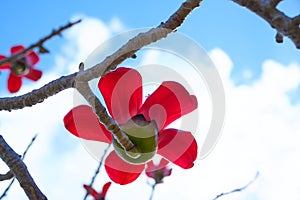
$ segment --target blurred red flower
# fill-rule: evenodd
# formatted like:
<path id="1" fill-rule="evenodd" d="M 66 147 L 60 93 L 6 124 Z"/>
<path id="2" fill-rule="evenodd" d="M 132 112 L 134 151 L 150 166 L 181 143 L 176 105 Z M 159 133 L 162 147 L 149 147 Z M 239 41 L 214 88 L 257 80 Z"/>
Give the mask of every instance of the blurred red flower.
<path id="1" fill-rule="evenodd" d="M 88 194 L 94 197 L 94 200 L 105 200 L 105 197 L 108 190 L 111 185 L 111 182 L 107 182 L 103 187 L 101 192 L 98 192 L 93 188 L 89 186 L 84 184 L 83 186 L 86 190 Z"/>
<path id="2" fill-rule="evenodd" d="M 7 89 L 8 87 L 9 92 L 13 93 L 18 92 L 22 85 L 22 78 L 25 77 L 31 80 L 36 81 L 40 79 L 42 75 L 42 71 L 33 68 L 38 63 L 39 59 L 39 56 L 33 51 L 28 52 L 25 56 L 10 63 L 6 63 L 0 66 L 0 70 L 10 70 L 10 72 L 8 80 L 8 84 Z M 25 49 L 25 47 L 21 45 L 19 45 L 11 47 L 10 51 L 12 55 L 17 53 Z M 7 57 L 3 55 L 2 55 L 0 55 L 0 60 L 1 60 Z"/>
<path id="3" fill-rule="evenodd" d="M 164 176 L 165 177 L 170 176 L 172 171 L 172 169 L 167 167 L 168 161 L 162 158 L 160 161 L 161 162 L 157 165 L 154 164 L 153 161 L 148 162 L 145 171 L 146 171 L 146 175 L 150 178 L 154 179 L 155 183 L 156 184 L 163 183 Z"/>

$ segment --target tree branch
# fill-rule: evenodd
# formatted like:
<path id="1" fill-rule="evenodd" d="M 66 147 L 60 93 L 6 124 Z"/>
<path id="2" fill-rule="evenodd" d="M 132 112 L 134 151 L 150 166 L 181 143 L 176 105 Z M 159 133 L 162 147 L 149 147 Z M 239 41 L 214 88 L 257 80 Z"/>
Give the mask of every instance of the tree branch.
<path id="1" fill-rule="evenodd" d="M 106 72 L 115 68 L 119 64 L 128 58 L 132 57 L 134 54 L 136 52 L 143 47 L 155 42 L 163 38 L 167 37 L 168 34 L 172 32 L 183 23 L 186 17 L 190 14 L 192 10 L 199 6 L 202 0 L 188 0 L 183 3 L 180 7 L 166 22 L 161 24 L 155 28 L 153 28 L 146 32 L 139 34 L 131 39 L 124 45 L 113 54 L 105 58 L 102 62 L 87 70 L 83 71 L 79 73 L 77 79 L 81 81 L 88 81 L 101 76 Z"/>
<path id="2" fill-rule="evenodd" d="M 105 156 L 106 155 L 109 148 L 110 148 L 111 144 L 108 144 L 108 145 L 105 149 L 103 153 L 101 158 L 100 159 L 98 166 L 93 176 L 89 185 L 87 186 L 92 187 L 95 180 L 100 171 L 101 166 L 102 167 Z M 85 195 L 83 199 L 83 200 L 87 200 L 85 199 L 87 198 L 89 194 L 88 190 L 87 190 Z"/>
<path id="3" fill-rule="evenodd" d="M 229 192 L 225 192 L 220 194 L 216 196 L 213 200 L 217 200 L 219 198 L 223 196 L 237 192 L 240 192 L 244 190 L 250 186 L 257 178 L 259 176 L 259 172 L 257 172 L 254 178 L 246 185 L 240 188 L 235 189 Z"/>
<path id="4" fill-rule="evenodd" d="M 45 200 L 47 199 L 45 195 L 41 192 L 28 171 L 26 166 L 18 154 L 9 146 L 1 135 L 0 136 L 0 155 L 1 159 L 5 162 L 10 169 L 13 174 L 19 182 L 21 186 L 25 192 L 28 198 L 32 200 Z M 30 146 L 25 151 L 23 155 L 24 157 L 26 153 Z M 31 143 L 31 145 L 34 140 L 34 138 Z"/>
<path id="5" fill-rule="evenodd" d="M 75 86 L 78 91 L 87 101 L 92 107 L 94 112 L 97 116 L 99 120 L 100 121 L 104 124 L 107 130 L 111 132 L 115 139 L 130 157 L 134 158 L 138 158 L 141 154 L 140 154 L 135 146 L 130 140 L 126 134 L 119 128 L 119 126 L 116 121 L 109 116 L 105 108 L 100 101 L 94 94 L 90 88 L 87 82 L 76 81 L 76 86 Z M 80 67 L 82 67 L 84 63 L 81 63 Z"/>
<path id="6" fill-rule="evenodd" d="M 100 63 L 96 65 L 89 69 L 81 71 L 77 73 L 66 76 L 49 83 L 43 87 L 21 96 L 13 97 L 0 98 L 0 110 L 6 110 L 21 109 L 27 106 L 31 106 L 44 101 L 47 98 L 57 93 L 74 86 L 75 77 L 76 75 L 76 80 L 83 82 L 87 82 L 95 78 L 99 78 L 100 77 L 110 70 L 114 69 L 115 67 L 126 59 L 132 57 L 136 51 L 149 44 L 157 41 L 165 37 L 174 30 L 181 25 L 187 16 L 194 8 L 198 7 L 202 0 L 188 0 L 181 5 L 181 6 L 165 23 L 161 23 L 158 27 L 150 29 L 150 30 L 144 33 L 139 34 L 130 40 L 118 50 L 111 55 L 107 57 Z"/>
<path id="7" fill-rule="evenodd" d="M 13 173 L 10 171 L 9 171 L 5 174 L 0 174 L 0 181 L 8 180 L 14 177 Z"/>
<path id="8" fill-rule="evenodd" d="M 249 9 L 250 10 L 255 13 L 269 23 L 273 29 L 274 28 L 278 33 L 276 35 L 276 41 L 278 42 L 282 41 L 279 39 L 278 41 L 278 35 L 285 36 L 291 39 L 294 44 L 295 44 L 296 48 L 300 49 L 300 26 L 299 28 L 300 21 L 299 16 L 298 16 L 291 18 L 289 17 L 279 10 L 276 7 L 280 1 L 281 0 L 231 0 L 234 2 Z"/>
<path id="9" fill-rule="evenodd" d="M 155 189 L 157 185 L 157 183 L 154 183 L 151 187 L 151 193 L 149 199 L 150 200 L 152 200 L 154 195 Z"/>
<path id="10" fill-rule="evenodd" d="M 40 53 L 45 53 L 49 52 L 43 45 L 46 41 L 57 35 L 61 35 L 62 32 L 67 29 L 71 27 L 76 24 L 80 23 L 81 21 L 82 20 L 78 20 L 74 22 L 70 22 L 65 25 L 58 28 L 57 30 L 53 30 L 50 34 L 45 37 L 41 39 L 37 42 L 31 45 L 27 48 L 19 52 L 1 60 L 0 61 L 0 66 L 5 63 L 11 62 L 19 59 L 23 57 L 24 57 L 24 55 L 33 50 L 33 49 L 38 47 Z"/>
<path id="11" fill-rule="evenodd" d="M 270 0 L 269 5 L 270 3 L 270 6 L 275 8 L 282 0 Z"/>
<path id="12" fill-rule="evenodd" d="M 30 148 L 35 140 L 37 136 L 36 134 L 32 139 L 31 141 L 23 153 L 22 157 L 20 158 L 23 160 L 24 160 L 27 153 Z M 7 193 L 14 182 L 15 180 L 15 178 L 13 178 L 8 186 L 7 187 L 4 191 L 2 195 L 0 196 L 0 200 L 1 199 L 6 196 Z M 14 175 L 11 170 L 6 174 L 9 174 L 10 173 L 12 177 L 14 177 Z"/>
<path id="13" fill-rule="evenodd" d="M 50 82 L 39 89 L 35 90 L 32 91 L 26 94 L 15 97 L 10 97 L 0 98 L 0 111 L 5 110 L 10 111 L 16 109 L 21 109 L 25 107 L 29 107 L 38 104 L 36 103 L 41 103 L 46 99 L 49 97 L 54 95 L 66 89 L 75 87 L 74 86 L 75 80 L 77 73 L 74 73 L 67 76 L 63 76 L 60 78 Z"/>

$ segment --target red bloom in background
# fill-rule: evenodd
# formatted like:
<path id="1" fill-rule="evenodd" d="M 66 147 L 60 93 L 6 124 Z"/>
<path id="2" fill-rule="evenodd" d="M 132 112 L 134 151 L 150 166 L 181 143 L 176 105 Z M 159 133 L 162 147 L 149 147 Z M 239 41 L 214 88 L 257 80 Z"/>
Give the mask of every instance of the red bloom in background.
<path id="1" fill-rule="evenodd" d="M 108 190 L 111 185 L 111 182 L 107 182 L 103 187 L 101 192 L 97 192 L 95 189 L 89 186 L 84 184 L 83 187 L 87 190 L 88 194 L 94 197 L 94 200 L 105 200 L 105 197 Z"/>
<path id="2" fill-rule="evenodd" d="M 174 129 L 165 129 L 166 126 L 182 116 L 191 112 L 197 108 L 197 100 L 195 96 L 188 93 L 183 86 L 176 82 L 170 81 L 163 82 L 142 104 L 142 77 L 136 70 L 128 68 L 122 67 L 110 73 L 100 79 L 98 86 L 103 96 L 109 112 L 113 118 L 120 124 L 121 128 L 127 126 L 134 119 L 146 124 L 155 121 L 157 133 L 156 134 L 157 146 L 155 152 L 168 160 L 184 169 L 192 168 L 197 155 L 197 144 L 191 132 Z M 95 114 L 93 113 L 92 108 L 86 105 L 80 105 L 68 112 L 64 119 L 64 124 L 67 130 L 76 136 L 84 139 L 112 143 L 112 136 L 100 122 Z M 128 162 L 114 150 L 108 156 L 105 161 L 105 168 L 108 175 L 114 182 L 121 184 L 127 184 L 132 182 L 137 179 L 145 167 L 146 162 L 137 164 Z M 150 144 L 142 141 L 141 144 L 134 144 L 138 147 L 142 148 Z M 140 138 L 143 138 L 143 134 L 139 132 L 135 135 L 141 134 Z"/>
<path id="3" fill-rule="evenodd" d="M 147 165 L 146 170 L 145 168 L 146 174 L 149 178 L 153 178 L 155 180 L 155 184 L 163 183 L 163 181 L 164 177 L 169 176 L 171 175 L 172 169 L 168 168 L 167 165 L 169 162 L 166 160 L 162 158 L 160 161 L 161 162 L 157 165 L 154 165 L 153 161 L 148 162 Z"/>
<path id="4" fill-rule="evenodd" d="M 8 90 L 12 93 L 18 92 L 22 85 L 22 78 L 25 77 L 31 80 L 36 81 L 40 79 L 43 73 L 39 70 L 34 69 L 34 66 L 38 63 L 39 59 L 39 56 L 33 51 L 31 51 L 28 53 L 22 58 L 10 63 L 6 63 L 0 66 L 0 70 L 6 70 L 6 69 L 10 70 L 10 72 L 8 80 Z M 25 47 L 21 45 L 19 45 L 11 47 L 10 51 L 12 55 L 17 53 L 25 49 Z M 1 55 L 0 56 L 0 60 L 1 60 L 7 57 Z"/>

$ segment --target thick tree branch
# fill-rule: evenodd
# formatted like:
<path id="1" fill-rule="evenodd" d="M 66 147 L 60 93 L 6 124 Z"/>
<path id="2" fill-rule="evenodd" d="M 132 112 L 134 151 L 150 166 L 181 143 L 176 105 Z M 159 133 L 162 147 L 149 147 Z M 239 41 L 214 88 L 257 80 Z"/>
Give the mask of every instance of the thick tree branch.
<path id="1" fill-rule="evenodd" d="M 115 68 L 115 67 L 126 59 L 132 57 L 134 53 L 143 47 L 150 44 L 155 42 L 163 38 L 167 37 L 168 34 L 172 32 L 183 23 L 186 17 L 190 14 L 192 10 L 200 5 L 201 0 L 188 0 L 183 3 L 180 7 L 166 22 L 161 24 L 155 28 L 153 28 L 146 32 L 141 33 L 129 40 L 129 41 L 113 54 L 105 58 L 102 62 L 87 70 L 83 71 L 78 74 L 78 80 L 83 81 L 88 81 L 92 79 L 97 78 L 101 76 L 106 72 Z"/>
<path id="2" fill-rule="evenodd" d="M 57 30 L 53 30 L 50 34 L 45 37 L 41 39 L 37 42 L 31 45 L 25 49 L 15 54 L 1 60 L 0 61 L 0 66 L 5 63 L 14 61 L 24 57 L 24 55 L 31 51 L 35 48 L 39 48 L 39 52 L 41 53 L 45 53 L 50 52 L 43 46 L 46 41 L 57 35 L 61 35 L 62 32 L 67 29 L 80 22 L 82 21 L 80 20 L 74 22 L 70 22 L 63 26 L 58 28 Z"/>
<path id="3" fill-rule="evenodd" d="M 19 182 L 21 186 L 25 192 L 28 198 L 32 200 L 45 200 L 47 199 L 45 195 L 41 192 L 28 171 L 26 166 L 19 155 L 9 146 L 1 135 L 0 136 L 0 155 L 1 159 L 5 162 L 10 169 L 11 171 Z"/>
<path id="4" fill-rule="evenodd" d="M 279 10 L 276 7 L 280 1 L 281 0 L 231 0 L 234 2 L 238 4 L 247 8 L 258 15 L 270 24 L 272 28 L 276 29 L 277 32 L 276 37 L 276 41 L 280 43 L 281 41 L 282 43 L 282 36 L 285 36 L 291 39 L 294 44 L 295 44 L 296 48 L 300 49 L 300 26 L 299 28 L 300 21 L 299 16 L 292 18 L 289 17 Z"/>
<path id="5" fill-rule="evenodd" d="M 24 160 L 27 153 L 30 148 L 35 140 L 37 136 L 36 134 L 32 139 L 31 141 L 23 153 L 22 157 L 20 158 L 23 160 Z M 13 178 L 8 186 L 7 187 L 4 191 L 0 197 L 0 199 L 4 198 L 12 185 L 14 182 L 15 178 Z M 11 170 L 6 174 L 11 173 L 12 175 L 12 177 L 15 177 L 14 176 Z"/>
<path id="6" fill-rule="evenodd" d="M 54 95 L 66 89 L 75 87 L 74 86 L 75 80 L 77 73 L 74 73 L 67 76 L 62 76 L 62 77 L 51 82 L 45 85 L 39 89 L 35 90 L 23 95 L 15 97 L 12 97 L 0 98 L 0 111 L 5 110 L 9 111 L 17 109 L 21 109 L 25 107 L 29 107 L 38 104 L 36 103 L 41 103 L 46 99 L 49 97 Z"/>
<path id="7" fill-rule="evenodd" d="M 37 136 L 36 134 L 32 139 L 31 141 L 23 153 L 22 157 L 20 158 L 23 160 L 24 160 L 27 153 L 30 148 L 35 140 Z M 13 178 L 10 183 L 4 191 L 0 197 L 0 199 L 1 199 L 6 196 L 7 193 L 14 182 L 15 178 Z M 13 176 L 11 177 L 14 177 L 14 175 L 11 170 L 6 174 L 10 174 L 9 173 Z"/>
<path id="8" fill-rule="evenodd" d="M 23 95 L 15 97 L 4 98 L 0 98 L 0 110 L 8 110 L 19 109 L 23 108 L 27 106 L 31 106 L 41 102 L 47 98 L 61 91 L 69 88 L 74 86 L 75 76 L 77 75 L 76 79 L 79 81 L 86 82 L 91 80 L 95 78 L 99 78 L 108 71 L 114 69 L 115 67 L 126 59 L 132 57 L 136 51 L 149 44 L 157 41 L 165 37 L 174 30 L 181 25 L 187 16 L 194 8 L 198 7 L 202 0 L 188 0 L 181 5 L 181 6 L 165 23 L 161 23 L 158 27 L 152 29 L 144 33 L 140 33 L 135 37 L 130 40 L 123 46 L 118 50 L 111 55 L 107 57 L 100 63 L 89 69 L 58 79 L 50 83 L 39 89 Z"/>

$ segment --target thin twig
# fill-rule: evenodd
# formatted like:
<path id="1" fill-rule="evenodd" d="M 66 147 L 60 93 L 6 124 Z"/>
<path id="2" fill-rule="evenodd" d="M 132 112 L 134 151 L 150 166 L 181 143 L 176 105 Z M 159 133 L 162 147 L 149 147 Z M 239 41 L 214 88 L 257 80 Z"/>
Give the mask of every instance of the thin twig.
<path id="1" fill-rule="evenodd" d="M 82 20 L 78 20 L 74 22 L 70 22 L 65 25 L 60 27 L 56 30 L 53 30 L 50 34 L 45 37 L 41 39 L 37 42 L 31 45 L 25 49 L 19 52 L 1 60 L 0 61 L 0 65 L 17 60 L 23 57 L 24 57 L 24 55 L 33 50 L 33 49 L 38 47 L 40 49 L 40 53 L 42 51 L 49 51 L 43 47 L 43 44 L 48 40 L 57 35 L 61 35 L 62 32 L 67 29 L 71 27 L 76 24 L 80 23 L 81 21 Z"/>
<path id="2" fill-rule="evenodd" d="M 1 154 L 0 155 L 1 159 L 5 162 L 18 181 L 29 199 L 34 200 L 45 200 L 47 199 L 45 195 L 43 194 L 35 183 L 33 179 L 27 169 L 27 167 L 22 160 L 35 140 L 36 136 L 34 137 L 24 152 L 22 158 L 9 146 L 1 135 L 0 136 L 0 150 Z M 14 180 L 15 179 L 13 179 L 9 186 L 4 192 L 0 198 L 3 198 L 6 194 L 11 185 Z"/>
<path id="3" fill-rule="evenodd" d="M 234 2 L 249 9 L 250 10 L 255 13 L 263 19 L 268 23 L 269 23 L 272 28 L 276 29 L 276 30 L 281 36 L 285 36 L 289 38 L 295 44 L 296 48 L 300 49 L 300 28 L 299 26 L 300 20 L 298 16 L 294 17 L 289 17 L 282 12 L 278 9 L 276 7 L 280 0 L 231 0 Z M 276 39 L 279 43 L 281 40 Z"/>
<path id="4" fill-rule="evenodd" d="M 15 178 L 13 178 L 10 182 L 6 189 L 5 189 L 0 197 L 0 199 L 3 199 L 7 194 L 7 193 L 11 187 L 15 180 Z"/>
<path id="5" fill-rule="evenodd" d="M 14 177 L 13 173 L 10 171 L 9 171 L 5 174 L 0 174 L 0 181 L 3 181 L 8 180 Z"/>
<path id="6" fill-rule="evenodd" d="M 31 140 L 31 142 L 30 142 L 25 150 L 22 155 L 21 159 L 24 160 L 27 153 L 30 148 L 36 139 L 38 135 L 36 134 Z"/>
<path id="7" fill-rule="evenodd" d="M 259 176 L 259 172 L 257 172 L 255 176 L 249 183 L 244 186 L 240 188 L 235 189 L 231 191 L 222 193 L 216 196 L 213 200 L 215 200 L 223 196 L 231 194 L 236 192 L 240 192 L 244 190 L 250 186 L 257 178 Z"/>
<path id="8" fill-rule="evenodd" d="M 28 106 L 32 106 L 38 103 L 43 102 L 47 98 L 66 89 L 70 88 L 74 86 L 75 76 L 77 80 L 86 82 L 92 80 L 92 79 L 101 77 L 104 73 L 115 68 L 115 67 L 126 59 L 132 57 L 136 51 L 149 44 L 157 41 L 165 37 L 170 33 L 178 28 L 183 22 L 189 13 L 194 9 L 200 5 L 201 0 L 188 0 L 181 5 L 181 6 L 165 23 L 161 23 L 158 27 L 152 29 L 144 33 L 141 33 L 127 42 L 124 46 L 109 56 L 105 58 L 102 62 L 96 65 L 91 68 L 61 78 L 51 82 L 41 88 L 20 96 L 12 97 L 0 98 L 0 110 L 8 110 L 21 109 Z"/>
<path id="9" fill-rule="evenodd" d="M 102 157 L 101 157 L 97 168 L 93 176 L 89 185 L 89 187 L 92 187 L 96 178 L 100 171 L 101 166 L 102 167 L 105 156 L 107 154 L 109 147 L 110 149 L 111 144 L 108 144 L 108 145 L 103 152 Z M 87 190 L 85 195 L 83 199 L 83 200 L 87 200 L 86 199 L 88 196 L 89 195 L 88 190 Z"/>
<path id="10" fill-rule="evenodd" d="M 151 194 L 150 195 L 149 200 L 152 200 L 153 198 L 153 197 L 157 183 L 154 183 L 152 186 Z"/>

